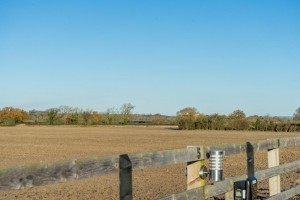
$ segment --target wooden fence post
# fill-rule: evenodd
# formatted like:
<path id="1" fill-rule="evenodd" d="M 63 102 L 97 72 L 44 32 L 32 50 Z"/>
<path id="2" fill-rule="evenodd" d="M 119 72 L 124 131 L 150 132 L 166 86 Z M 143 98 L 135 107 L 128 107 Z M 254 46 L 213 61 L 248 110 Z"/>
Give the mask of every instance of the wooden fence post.
<path id="1" fill-rule="evenodd" d="M 193 151 L 197 153 L 197 157 L 195 159 L 188 162 L 187 165 L 186 173 L 187 177 L 187 190 L 188 190 L 203 186 L 205 185 L 205 180 L 200 178 L 199 176 L 200 168 L 205 165 L 206 152 L 205 154 L 204 149 L 202 146 L 199 147 L 191 146 L 186 147 L 191 151 Z"/>
<path id="2" fill-rule="evenodd" d="M 126 154 L 122 154 L 124 155 L 120 155 L 119 160 L 119 174 L 120 192 L 120 200 L 132 200 L 132 164 L 128 155 Z"/>
<path id="3" fill-rule="evenodd" d="M 280 141 L 278 138 L 278 147 L 274 149 L 269 149 L 268 152 L 268 168 L 274 167 L 279 165 L 279 151 Z M 281 192 L 280 185 L 280 175 L 273 177 L 269 179 L 269 190 L 270 196 L 272 196 Z"/>

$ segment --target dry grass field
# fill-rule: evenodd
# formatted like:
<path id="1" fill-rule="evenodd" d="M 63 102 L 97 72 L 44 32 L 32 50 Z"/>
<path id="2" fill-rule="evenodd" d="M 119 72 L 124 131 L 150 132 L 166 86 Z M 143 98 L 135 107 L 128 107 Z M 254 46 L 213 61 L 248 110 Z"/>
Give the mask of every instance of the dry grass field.
<path id="1" fill-rule="evenodd" d="M 247 141 L 252 141 L 272 138 L 300 136 L 299 133 L 246 132 L 224 131 L 180 131 L 170 127 L 59 127 L 28 127 L 0 127 L 0 166 L 9 166 L 22 165 L 30 163 L 40 163 L 89 157 L 113 155 L 127 153 L 159 150 L 179 148 L 184 148 L 188 145 L 197 144 L 207 145 L 210 144 L 233 143 Z M 118 199 L 118 173 L 94 178 L 40 187 L 17 191 L 0 193 L 0 199 L 103 199 Z M 181 164 L 164 167 L 134 171 L 134 199 L 152 199 L 157 197 L 182 191 L 186 189 L 186 182 L 184 173 L 185 165 Z M 246 155 L 239 155 L 224 159 L 224 177 L 232 176 L 246 173 Z M 280 159 L 281 164 L 300 159 L 300 147 L 280 150 Z M 287 188 L 300 183 L 300 172 L 294 172 L 281 176 L 283 188 Z M 255 158 L 256 169 L 267 168 L 266 156 L 266 152 L 258 152 Z M 261 196 L 266 191 L 267 187 L 266 181 L 259 184 Z"/>

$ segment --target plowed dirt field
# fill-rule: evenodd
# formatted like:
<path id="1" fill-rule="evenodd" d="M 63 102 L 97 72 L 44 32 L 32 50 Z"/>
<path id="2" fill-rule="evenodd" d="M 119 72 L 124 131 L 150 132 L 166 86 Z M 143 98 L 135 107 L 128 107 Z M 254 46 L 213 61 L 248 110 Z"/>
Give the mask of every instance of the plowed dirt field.
<path id="1" fill-rule="evenodd" d="M 11 166 L 22 165 L 30 163 L 40 163 L 91 157 L 112 155 L 136 152 L 152 151 L 179 148 L 184 148 L 188 145 L 199 144 L 205 145 L 214 144 L 231 143 L 260 140 L 270 138 L 289 137 L 300 136 L 300 133 L 247 132 L 227 131 L 181 131 L 177 130 L 173 127 L 30 127 L 0 127 L 0 166 Z M 16 191 L 0 193 L 0 199 L 6 199 L 10 200 L 17 199 L 34 199 L 38 200 L 43 199 L 98 199 L 108 200 L 111 199 L 118 199 L 118 173 L 104 176 L 52 185 L 33 188 Z M 186 190 L 185 164 L 181 164 L 164 167 L 133 171 L 133 179 L 134 199 L 154 199 L 158 197 Z M 224 177 L 246 174 L 246 155 L 238 155 L 225 158 L 224 163 Z M 280 149 L 280 164 L 282 164 L 300 159 L 300 147 L 287 148 Z M 300 171 L 295 171 L 281 176 L 282 189 L 291 187 L 300 183 Z M 267 168 L 267 152 L 258 152 L 255 156 L 255 160 L 256 170 L 260 169 Z M 259 184 L 259 194 L 262 198 L 268 195 L 268 185 L 265 180 Z M 296 197 L 293 199 L 300 199 L 300 197 Z"/>

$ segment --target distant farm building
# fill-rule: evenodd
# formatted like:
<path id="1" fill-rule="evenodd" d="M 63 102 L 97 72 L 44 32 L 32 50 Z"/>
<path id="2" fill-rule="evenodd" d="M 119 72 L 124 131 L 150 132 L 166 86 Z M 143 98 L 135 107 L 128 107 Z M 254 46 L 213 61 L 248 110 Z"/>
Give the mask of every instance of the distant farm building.
<path id="1" fill-rule="evenodd" d="M 129 121 L 129 124 L 134 125 L 148 125 L 152 124 L 152 121 L 148 120 L 133 120 Z"/>

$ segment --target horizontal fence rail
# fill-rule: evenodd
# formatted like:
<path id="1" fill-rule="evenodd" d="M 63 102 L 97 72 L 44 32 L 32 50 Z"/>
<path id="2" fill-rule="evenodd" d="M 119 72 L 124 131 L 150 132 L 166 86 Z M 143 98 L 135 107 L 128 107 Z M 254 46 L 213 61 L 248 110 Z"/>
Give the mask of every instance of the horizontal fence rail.
<path id="1" fill-rule="evenodd" d="M 8 167 L 0 168 L 0 191 L 4 191 L 16 189 L 29 188 L 31 187 L 45 185 L 79 179 L 94 177 L 118 172 L 119 168 L 119 156 L 111 156 L 109 157 L 103 157 L 56 162 L 51 164 L 35 164 L 18 167 Z M 179 149 L 150 152 L 133 154 L 129 154 L 129 159 L 131 160 L 133 169 L 141 169 L 164 166 L 172 164 L 186 163 L 187 162 L 200 159 L 196 148 L 185 149 Z M 254 151 L 258 151 L 272 149 L 280 147 L 288 147 L 300 145 L 300 137 L 295 137 L 293 138 L 286 138 L 265 140 L 261 141 L 251 142 L 254 148 Z M 204 148 L 204 152 L 208 152 L 215 147 L 223 150 L 226 156 L 228 156 L 246 152 L 246 143 L 240 143 L 238 144 L 225 144 L 213 146 L 201 146 Z M 194 147 L 200 147 L 200 146 L 194 145 Z"/>
<path id="2" fill-rule="evenodd" d="M 6 168 L 0 168 L 0 191 L 5 191 L 15 189 L 20 189 L 63 182 L 70 180 L 87 178 L 109 174 L 118 172 L 119 168 L 119 156 L 104 157 L 97 158 L 83 159 L 58 162 L 51 164 L 33 164 L 20 167 Z M 134 154 L 128 155 L 131 161 L 134 169 L 141 169 L 162 166 L 170 164 L 183 163 L 197 158 L 197 152 L 185 149 L 177 149 L 175 150 L 171 150 Z"/>
<path id="3" fill-rule="evenodd" d="M 276 195 L 270 197 L 265 200 L 286 200 L 293 197 L 298 194 L 300 194 L 300 185 L 298 185 L 292 188 L 282 192 Z"/>

